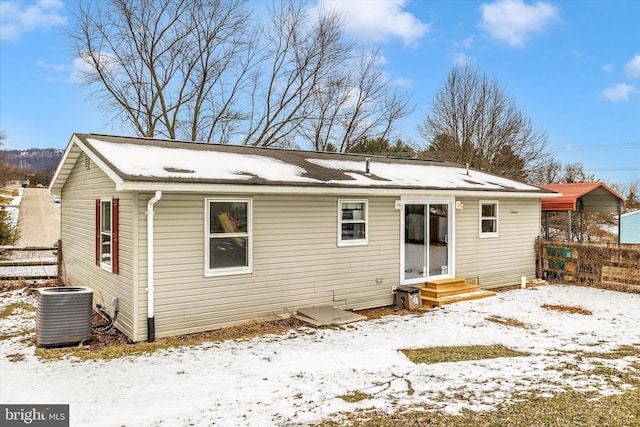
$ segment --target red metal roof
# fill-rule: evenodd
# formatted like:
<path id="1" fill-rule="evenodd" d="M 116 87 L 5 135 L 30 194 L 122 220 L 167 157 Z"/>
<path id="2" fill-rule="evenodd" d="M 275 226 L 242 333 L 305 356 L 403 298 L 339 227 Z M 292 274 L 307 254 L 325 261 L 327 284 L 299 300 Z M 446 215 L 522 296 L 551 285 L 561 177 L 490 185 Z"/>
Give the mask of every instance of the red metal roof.
<path id="1" fill-rule="evenodd" d="M 624 201 L 621 196 L 602 182 L 597 182 L 593 183 L 582 183 L 558 184 L 538 185 L 541 188 L 549 190 L 562 194 L 562 196 L 553 198 L 541 198 L 542 207 L 542 211 L 576 211 L 577 200 L 582 197 L 587 195 L 597 189 L 602 188 L 618 199 Z"/>

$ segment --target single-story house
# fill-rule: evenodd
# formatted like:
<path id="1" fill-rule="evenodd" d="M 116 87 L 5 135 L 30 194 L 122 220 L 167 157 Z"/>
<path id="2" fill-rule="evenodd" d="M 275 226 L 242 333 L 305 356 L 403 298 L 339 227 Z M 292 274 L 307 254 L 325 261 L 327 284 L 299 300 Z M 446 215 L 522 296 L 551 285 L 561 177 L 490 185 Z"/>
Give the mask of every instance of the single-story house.
<path id="1" fill-rule="evenodd" d="M 620 216 L 620 242 L 628 244 L 640 244 L 640 209 L 635 211 L 626 213 Z"/>
<path id="2" fill-rule="evenodd" d="M 484 289 L 519 284 L 522 276 L 535 277 L 534 243 L 540 231 L 541 198 L 555 194 L 550 191 L 447 162 L 397 158 L 87 134 L 73 134 L 49 188 L 52 194 L 61 196 L 62 277 L 68 285 L 92 287 L 95 302 L 109 308 L 117 297 L 120 311 L 116 327 L 135 341 L 215 329 L 257 318 L 288 315 L 303 307 L 331 306 L 346 309 L 363 309 L 393 304 L 395 287 L 423 283 L 427 280 L 456 277 L 477 279 Z"/>

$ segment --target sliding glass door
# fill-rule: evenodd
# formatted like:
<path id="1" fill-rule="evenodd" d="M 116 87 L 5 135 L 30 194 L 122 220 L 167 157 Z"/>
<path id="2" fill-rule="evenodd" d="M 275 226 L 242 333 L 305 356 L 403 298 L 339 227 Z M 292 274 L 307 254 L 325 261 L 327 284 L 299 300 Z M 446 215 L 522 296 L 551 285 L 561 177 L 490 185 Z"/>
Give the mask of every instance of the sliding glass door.
<path id="1" fill-rule="evenodd" d="M 404 228 L 403 265 L 404 283 L 415 283 L 422 282 L 426 279 L 442 278 L 451 276 L 451 247 L 449 240 L 452 225 L 451 214 L 452 201 L 421 201 L 404 203 Z"/>

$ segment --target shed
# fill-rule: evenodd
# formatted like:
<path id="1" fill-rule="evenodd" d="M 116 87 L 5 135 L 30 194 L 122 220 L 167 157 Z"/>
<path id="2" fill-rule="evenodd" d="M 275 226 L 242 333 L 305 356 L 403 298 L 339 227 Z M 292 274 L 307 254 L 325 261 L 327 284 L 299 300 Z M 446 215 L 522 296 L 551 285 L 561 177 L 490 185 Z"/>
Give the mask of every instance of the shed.
<path id="1" fill-rule="evenodd" d="M 620 242 L 628 244 L 640 244 L 640 209 L 635 211 L 626 213 L 620 216 Z"/>
<path id="2" fill-rule="evenodd" d="M 568 214 L 567 240 L 572 242 L 572 214 L 577 212 L 580 216 L 581 226 L 581 230 L 583 229 L 584 213 L 589 212 L 597 212 L 616 213 L 619 217 L 624 209 L 624 199 L 617 193 L 602 182 L 597 182 L 593 183 L 577 183 L 540 185 L 540 187 L 562 195 L 558 197 L 543 198 L 541 205 L 542 212 L 545 212 L 545 238 L 548 238 L 548 213 L 554 211 L 566 211 Z M 583 238 L 582 234 L 578 238 L 581 242 Z"/>
<path id="3" fill-rule="evenodd" d="M 108 308 L 113 298 L 119 299 L 120 311 L 116 326 L 134 341 L 215 329 L 254 319 L 287 316 L 301 308 L 326 306 L 353 310 L 391 305 L 396 287 L 452 278 L 474 278 L 484 289 L 519 284 L 521 276 L 535 276 L 535 240 L 539 233 L 541 197 L 553 196 L 554 192 L 447 162 L 215 144 L 89 134 L 73 134 L 49 188 L 52 193 L 61 196 L 61 232 L 64 276 L 68 285 L 85 285 L 94 289 L 94 301 Z"/>

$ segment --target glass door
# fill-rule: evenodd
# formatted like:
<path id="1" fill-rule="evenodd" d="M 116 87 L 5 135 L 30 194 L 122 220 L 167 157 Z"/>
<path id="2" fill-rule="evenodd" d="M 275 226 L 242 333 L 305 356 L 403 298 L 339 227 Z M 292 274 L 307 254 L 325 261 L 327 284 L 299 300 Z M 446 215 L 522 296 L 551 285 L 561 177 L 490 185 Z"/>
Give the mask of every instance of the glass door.
<path id="1" fill-rule="evenodd" d="M 421 203 L 405 203 L 404 208 L 404 233 L 403 278 L 405 283 L 417 283 L 428 279 L 450 277 L 450 271 L 451 247 L 449 243 L 449 237 L 451 233 L 451 202 L 427 202 Z"/>

